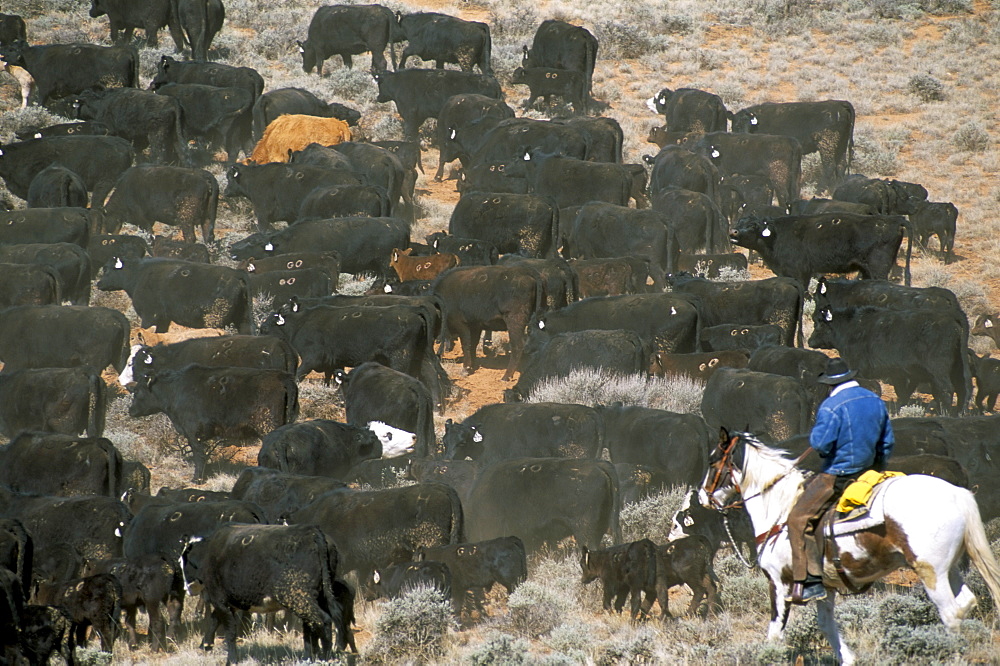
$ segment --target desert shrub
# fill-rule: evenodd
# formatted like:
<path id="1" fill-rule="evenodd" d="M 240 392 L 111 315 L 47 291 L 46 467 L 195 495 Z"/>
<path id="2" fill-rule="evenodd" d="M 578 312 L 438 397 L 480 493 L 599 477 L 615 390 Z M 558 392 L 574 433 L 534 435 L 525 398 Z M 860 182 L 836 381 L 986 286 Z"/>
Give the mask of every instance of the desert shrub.
<path id="1" fill-rule="evenodd" d="M 991 142 L 990 137 L 985 128 L 978 121 L 969 121 L 957 129 L 952 137 L 952 143 L 961 150 L 972 152 L 984 152 Z"/>
<path id="2" fill-rule="evenodd" d="M 535 580 L 529 580 L 522 584 L 509 596 L 508 605 L 511 627 L 523 636 L 536 638 L 547 634 L 560 624 L 569 611 L 576 606 L 576 601 L 570 597 L 565 588 L 561 589 L 551 583 L 546 585 Z"/>
<path id="3" fill-rule="evenodd" d="M 31 128 L 45 127 L 50 125 L 71 122 L 72 119 L 57 115 L 40 106 L 29 106 L 23 109 L 14 109 L 0 114 L 0 141 L 7 143 L 16 141 L 15 133 Z"/>
<path id="4" fill-rule="evenodd" d="M 527 402 L 557 402 L 591 405 L 620 403 L 656 408 L 681 413 L 699 413 L 704 384 L 693 379 L 677 377 L 647 379 L 638 375 L 623 376 L 592 369 L 572 371 L 567 377 L 547 379 L 536 385 L 528 398 Z"/>
<path id="5" fill-rule="evenodd" d="M 516 665 L 528 663 L 529 644 L 524 639 L 501 633 L 488 636 L 485 641 L 476 645 L 468 654 L 465 661 L 473 666 L 491 666 Z"/>
<path id="6" fill-rule="evenodd" d="M 560 625 L 552 630 L 544 641 L 546 646 L 570 658 L 576 663 L 582 663 L 587 661 L 587 656 L 593 649 L 596 644 L 595 627 L 578 620 L 571 620 Z"/>
<path id="7" fill-rule="evenodd" d="M 656 647 L 660 641 L 652 628 L 643 626 L 634 631 L 628 631 L 614 637 L 598 646 L 596 662 L 599 666 L 611 666 L 656 663 Z"/>
<path id="8" fill-rule="evenodd" d="M 419 662 L 425 662 L 444 653 L 446 637 L 454 625 L 450 601 L 438 590 L 430 586 L 415 588 L 400 598 L 389 602 L 376 622 L 374 636 L 367 646 L 365 657 L 377 663 L 395 663 L 412 660 Z"/>
<path id="9" fill-rule="evenodd" d="M 747 281 L 751 279 L 752 277 L 748 269 L 743 269 L 728 266 L 719 268 L 717 281 L 726 282 Z M 701 269 L 696 267 L 699 271 Z"/>
<path id="10" fill-rule="evenodd" d="M 967 646 L 967 641 L 963 636 L 949 632 L 942 626 L 921 626 L 915 627 L 891 626 L 886 628 L 879 641 L 879 646 L 882 651 L 882 658 L 890 663 L 911 664 L 917 661 L 925 663 L 938 663 L 949 660 L 963 652 Z"/>
<path id="11" fill-rule="evenodd" d="M 668 34 L 682 35 L 686 35 L 694 32 L 696 25 L 694 17 L 682 14 L 667 14 L 661 18 L 661 29 Z"/>
<path id="12" fill-rule="evenodd" d="M 758 614 L 767 614 L 769 610 L 768 581 L 759 569 L 748 569 L 733 552 L 717 556 L 714 568 L 719 579 L 720 585 L 719 599 L 723 608 L 730 613 L 735 615 Z"/>
<path id="13" fill-rule="evenodd" d="M 784 640 L 787 645 L 797 652 L 810 652 L 826 644 L 826 639 L 818 626 L 815 609 L 811 608 L 803 612 L 797 612 L 793 614 L 785 629 Z"/>
<path id="14" fill-rule="evenodd" d="M 634 503 L 625 505 L 620 514 L 620 522 L 624 541 L 628 542 L 647 538 L 658 544 L 666 543 L 672 527 L 672 517 L 680 507 L 687 492 L 686 488 L 674 487 Z"/>
<path id="15" fill-rule="evenodd" d="M 108 652 L 103 652 L 96 648 L 77 647 L 74 655 L 76 663 L 80 666 L 109 666 L 112 662 L 112 654 Z"/>
<path id="16" fill-rule="evenodd" d="M 895 416 L 902 417 L 917 418 L 927 416 L 924 405 L 920 404 L 907 404 L 899 407 Z"/>
<path id="17" fill-rule="evenodd" d="M 498 11 L 498 7 L 492 7 L 490 11 L 490 20 L 491 32 L 494 43 L 518 41 L 530 42 L 536 28 L 541 21 L 534 6 L 530 4 L 513 4 L 503 8 L 507 11 Z"/>
<path id="18" fill-rule="evenodd" d="M 371 288 L 375 281 L 375 277 L 358 277 L 351 274 L 341 273 L 338 280 L 337 293 L 348 295 L 363 295 Z"/>
<path id="19" fill-rule="evenodd" d="M 877 611 L 875 600 L 870 597 L 858 597 L 838 601 L 835 610 L 835 618 L 841 631 L 857 632 L 869 628 L 873 625 Z"/>
<path id="20" fill-rule="evenodd" d="M 940 617 L 935 606 L 925 596 L 916 594 L 894 594 L 888 596 L 879 603 L 877 610 L 877 617 L 879 622 L 886 627 L 900 626 L 905 627 L 915 627 L 940 623 Z"/>
<path id="21" fill-rule="evenodd" d="M 628 59 L 637 58 L 651 50 L 653 46 L 648 24 L 641 21 L 633 21 L 612 20 L 604 22 L 597 26 L 594 32 L 599 41 L 602 56 L 618 59 Z"/>
<path id="22" fill-rule="evenodd" d="M 257 292 L 252 296 L 251 311 L 252 320 L 258 329 L 273 311 L 272 305 L 274 298 L 269 292 Z"/>
<path id="23" fill-rule="evenodd" d="M 929 74 L 918 74 L 912 76 L 908 82 L 908 91 L 920 99 L 925 102 L 936 101 L 941 101 L 945 99 L 944 88 L 943 84 L 937 79 Z"/>

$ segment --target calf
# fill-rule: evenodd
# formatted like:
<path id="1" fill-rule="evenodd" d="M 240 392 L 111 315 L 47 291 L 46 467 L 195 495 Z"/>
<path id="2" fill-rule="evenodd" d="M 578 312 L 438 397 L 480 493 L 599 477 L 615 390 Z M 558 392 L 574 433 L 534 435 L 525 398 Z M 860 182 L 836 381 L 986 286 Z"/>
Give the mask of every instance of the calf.
<path id="1" fill-rule="evenodd" d="M 262 164 L 274 162 L 288 162 L 290 153 L 302 150 L 312 143 L 328 146 L 351 140 L 352 136 L 348 123 L 336 118 L 321 118 L 317 116 L 298 114 L 286 114 L 276 118 L 270 122 L 247 161 L 256 164 Z"/>
<path id="2" fill-rule="evenodd" d="M 21 98 L 20 107 L 22 109 L 26 108 L 28 100 L 35 87 L 35 81 L 31 74 L 24 68 L 8 63 L 4 57 L 0 55 L 0 72 L 5 72 L 11 75 L 19 85 Z"/>
<path id="3" fill-rule="evenodd" d="M 56 606 L 36 605 L 25 605 L 21 612 L 20 633 L 20 645 L 24 655 L 31 664 L 48 664 L 51 656 L 58 652 L 67 664 L 74 664 L 75 640 L 72 618 L 64 608 Z"/>
<path id="4" fill-rule="evenodd" d="M 718 352 L 674 353 L 655 352 L 651 365 L 650 374 L 659 377 L 684 376 L 705 382 L 717 369 L 724 367 L 741 368 L 747 367 L 749 357 L 745 352 L 733 350 Z"/>
<path id="5" fill-rule="evenodd" d="M 0 431 L 9 438 L 24 430 L 39 430 L 70 434 L 86 433 L 92 437 L 99 437 L 103 434 L 106 406 L 106 387 L 99 373 L 89 367 L 72 368 L 47 368 L 18 370 L 0 374 Z"/>
<path id="6" fill-rule="evenodd" d="M 950 263 L 954 257 L 953 249 L 955 237 L 958 211 L 953 203 L 921 201 L 913 206 L 913 211 L 909 216 L 913 234 L 922 248 L 926 250 L 930 237 L 936 235 L 939 242 L 940 251 L 944 258 L 945 263 Z"/>
<path id="7" fill-rule="evenodd" d="M 297 474 L 324 476 L 343 478 L 355 464 L 363 460 L 378 458 L 394 458 L 412 451 L 412 434 L 408 448 L 401 431 L 376 421 L 371 422 L 366 426 L 356 426 L 324 419 L 317 419 L 283 426 L 266 435 L 263 439 L 257 462 L 259 466 Z"/>
<path id="8" fill-rule="evenodd" d="M 557 95 L 563 98 L 566 102 L 572 103 L 574 113 L 587 113 L 589 96 L 586 89 L 586 77 L 582 72 L 570 70 L 545 67 L 533 67 L 529 68 L 519 67 L 513 71 L 512 84 L 528 85 L 530 93 L 523 105 L 524 110 L 532 107 L 539 96 L 544 96 L 546 104 L 550 105 L 552 96 Z"/>
<path id="9" fill-rule="evenodd" d="M 995 347 L 1000 348 L 1000 329 L 996 328 L 996 323 L 1000 321 L 1000 313 L 993 313 L 980 315 L 976 319 L 975 323 L 970 332 L 971 335 L 988 337 L 993 340 Z"/>
<path id="10" fill-rule="evenodd" d="M 662 618 L 669 618 L 668 601 L 670 587 L 685 584 L 691 589 L 693 597 L 686 613 L 691 614 L 696 612 L 702 600 L 707 598 L 708 613 L 715 615 L 719 609 L 718 596 L 718 579 L 712 567 L 712 560 L 714 553 L 706 537 L 699 535 L 681 537 L 656 548 L 657 571 L 656 576 L 656 597 L 660 602 Z"/>
<path id="11" fill-rule="evenodd" d="M 219 194 L 219 185 L 215 178 L 206 170 L 169 166 L 139 166 L 128 169 L 115 184 L 115 188 L 106 202 L 94 202 L 104 204 L 104 232 L 118 234 L 124 222 L 134 224 L 151 233 L 156 222 L 179 227 L 186 243 L 195 243 L 195 228 L 201 232 L 202 240 L 209 244 L 213 242 Z"/>
<path id="12" fill-rule="evenodd" d="M 26 205 L 30 208 L 72 207 L 86 208 L 88 204 L 88 194 L 86 186 L 82 179 L 73 170 L 54 164 L 37 173 L 29 185 Z"/>
<path id="13" fill-rule="evenodd" d="M 384 444 L 386 451 L 396 451 L 400 455 L 415 452 L 421 458 L 435 453 L 436 448 L 433 423 L 434 393 L 421 380 L 374 362 L 367 362 L 354 367 L 349 374 L 338 370 L 335 379 L 342 389 L 347 422 L 357 424 L 370 424 L 383 421 L 389 439 Z M 434 363 L 437 358 L 431 357 L 428 364 L 436 366 L 430 371 L 444 370 Z M 426 381 L 436 381 L 438 377 L 429 377 Z"/>
<path id="14" fill-rule="evenodd" d="M 449 253 L 441 253 L 425 257 L 410 257 L 412 248 L 401 250 L 393 248 L 390 265 L 395 271 L 401 282 L 416 280 L 431 280 L 446 270 L 461 265 L 461 260 L 457 255 Z"/>
<path id="15" fill-rule="evenodd" d="M 701 329 L 701 342 L 704 349 L 715 352 L 730 350 L 751 353 L 760 347 L 766 345 L 778 345 L 782 343 L 785 336 L 782 328 L 775 324 L 748 325 L 744 324 L 723 324 L 715 326 L 706 326 Z"/>
<path id="16" fill-rule="evenodd" d="M 633 619 L 645 618 L 657 596 L 657 556 L 655 544 L 647 539 L 607 548 L 590 550 L 585 546 L 581 547 L 580 565 L 582 570 L 581 583 L 586 584 L 600 578 L 603 586 L 603 607 L 605 611 L 611 610 L 611 600 L 615 598 L 615 611 L 620 613 L 627 597 L 631 594 L 631 612 Z"/>
<path id="17" fill-rule="evenodd" d="M 183 595 L 182 579 L 174 565 L 157 555 L 147 554 L 135 559 L 119 558 L 100 560 L 91 567 L 91 574 L 110 574 L 118 580 L 122 587 L 121 607 L 124 612 L 129 645 L 133 648 L 138 644 L 136 628 L 136 615 L 140 607 L 145 609 L 149 617 L 149 641 L 155 651 L 167 650 L 166 624 L 160 607 L 169 605 L 171 597 L 176 598 Z"/>
<path id="18" fill-rule="evenodd" d="M 95 575 L 53 584 L 42 583 L 36 593 L 35 600 L 41 604 L 62 606 L 69 611 L 76 636 L 76 645 L 86 646 L 86 629 L 92 625 L 101 637 L 101 651 L 111 653 L 120 628 L 119 619 L 121 609 L 122 587 L 117 578 L 110 574 L 97 574 Z"/>
<path id="19" fill-rule="evenodd" d="M 638 293 L 644 289 L 649 272 L 649 264 L 642 259 L 633 257 L 620 257 L 618 258 L 572 259 L 569 263 L 575 274 L 578 285 L 578 297 L 582 299 L 594 296 L 613 296 Z"/>
<path id="20" fill-rule="evenodd" d="M 990 358 L 987 353 L 980 357 L 973 350 L 969 349 L 969 365 L 972 376 L 976 380 L 977 390 L 974 404 L 981 410 L 988 409 L 995 412 L 998 394 L 1000 394 L 1000 360 Z"/>
<path id="21" fill-rule="evenodd" d="M 429 243 L 436 253 L 451 253 L 457 256 L 462 266 L 480 266 L 497 265 L 499 258 L 499 252 L 497 248 L 492 242 L 466 237 L 453 236 L 443 232 L 436 232 L 427 236 L 425 240 Z"/>
<path id="22" fill-rule="evenodd" d="M 527 578 L 527 568 L 525 547 L 521 539 L 514 535 L 475 543 L 464 543 L 419 549 L 415 556 L 418 561 L 434 561 L 444 563 L 451 573 L 451 592 L 453 607 L 457 616 L 461 616 L 467 594 L 487 594 L 495 583 L 503 584 L 509 595 Z"/>
<path id="23" fill-rule="evenodd" d="M 452 598 L 451 573 L 447 564 L 437 561 L 422 561 L 392 565 L 381 571 L 375 570 L 373 575 L 372 584 L 366 589 L 365 596 L 369 601 L 381 597 L 398 598 L 419 587 L 432 587 L 448 598 Z M 455 610 L 456 616 L 459 611 Z"/>

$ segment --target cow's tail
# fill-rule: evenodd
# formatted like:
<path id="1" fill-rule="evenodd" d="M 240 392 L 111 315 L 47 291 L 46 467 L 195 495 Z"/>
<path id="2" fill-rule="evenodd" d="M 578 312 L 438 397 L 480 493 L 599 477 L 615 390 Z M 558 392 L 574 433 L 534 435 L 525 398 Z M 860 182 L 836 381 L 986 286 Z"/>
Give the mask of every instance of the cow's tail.
<path id="1" fill-rule="evenodd" d="M 283 377 L 285 396 L 284 411 L 283 415 L 284 419 L 284 424 L 292 423 L 297 419 L 299 411 L 299 407 L 298 386 L 293 375 L 288 375 Z"/>
<path id="2" fill-rule="evenodd" d="M 483 74 L 492 76 L 493 74 L 491 62 L 492 52 L 492 39 L 490 29 L 488 25 L 484 23 L 483 25 L 484 35 L 484 41 L 482 54 L 481 58 L 480 69 Z"/>
<path id="3" fill-rule="evenodd" d="M 439 345 L 437 355 L 439 359 L 442 357 L 448 342 L 450 334 L 448 327 L 448 313 L 446 307 L 446 303 L 440 296 L 435 293 L 432 297 L 440 314 L 441 322 L 439 334 L 437 340 Z M 433 292 L 436 285 L 440 278 L 440 275 L 432 287 L 431 291 Z"/>
<path id="4" fill-rule="evenodd" d="M 214 238 L 214 232 L 215 222 L 217 218 L 219 191 L 218 183 L 213 177 L 208 181 L 209 185 L 204 208 L 206 218 L 204 219 L 202 229 L 202 239 L 205 244 L 209 244 L 209 234 Z"/>
<path id="5" fill-rule="evenodd" d="M 342 643 L 346 645 L 346 637 L 342 635 L 343 610 L 336 598 L 333 581 L 336 575 L 337 561 L 337 552 L 332 542 L 328 542 L 325 535 L 319 527 L 313 527 L 312 531 L 314 547 L 317 553 L 317 560 L 320 570 L 321 591 L 319 601 L 320 608 L 330 616 L 331 622 L 331 628 L 337 630 L 338 651 L 343 649 Z"/>
<path id="6" fill-rule="evenodd" d="M 85 368 L 89 385 L 89 395 L 87 433 L 89 437 L 101 437 L 105 426 L 106 410 L 106 396 L 107 388 L 100 374 L 94 369 L 89 366 Z"/>
<path id="7" fill-rule="evenodd" d="M 794 281 L 797 291 L 797 306 L 795 327 L 796 345 L 800 348 L 805 348 L 804 339 L 803 319 L 804 315 L 805 287 L 798 280 Z"/>
<path id="8" fill-rule="evenodd" d="M 451 393 L 452 385 L 451 380 L 441 365 L 434 349 L 435 336 L 434 327 L 436 316 L 430 307 L 423 307 L 419 310 L 425 329 L 425 349 L 422 362 L 430 362 L 435 376 L 432 380 L 437 387 L 434 398 L 439 401 L 443 410 L 445 398 Z"/>
<path id="9" fill-rule="evenodd" d="M 252 137 L 254 142 L 259 142 L 263 135 L 266 125 L 265 121 L 266 117 L 266 108 L 268 98 L 262 97 L 252 105 L 252 118 L 251 125 Z"/>
<path id="10" fill-rule="evenodd" d="M 585 65 L 586 93 L 590 100 L 594 100 L 592 91 L 593 77 L 593 72 L 595 68 L 598 48 L 596 37 L 593 41 L 585 39 L 586 46 L 585 61 Z"/>
<path id="11" fill-rule="evenodd" d="M 973 494 L 965 489 L 957 489 L 958 507 L 965 520 L 965 532 L 964 537 L 966 550 L 989 589 L 995 605 L 1000 604 L 1000 568 L 992 552 L 982 521 L 977 503 Z"/>
<path id="12" fill-rule="evenodd" d="M 464 525 L 464 514 L 461 501 L 456 490 L 449 486 L 442 484 L 438 484 L 447 491 L 451 505 L 451 516 L 452 514 L 451 528 L 449 536 L 449 544 L 461 543 L 465 540 Z"/>
<path id="13" fill-rule="evenodd" d="M 140 62 L 138 51 L 134 46 L 128 46 L 130 58 L 131 71 L 130 72 L 131 82 L 127 83 L 124 87 L 140 88 L 139 66 Z"/>
<path id="14" fill-rule="evenodd" d="M 609 526 L 611 533 L 613 544 L 619 544 L 623 542 L 623 539 L 620 520 L 621 504 L 621 496 L 619 479 L 616 471 L 613 465 L 609 462 L 602 462 L 599 464 L 608 479 L 610 489 L 612 493 L 611 504 L 611 512 Z"/>
<path id="15" fill-rule="evenodd" d="M 43 268 L 47 274 L 49 274 L 52 280 L 54 297 L 53 304 L 61 304 L 63 299 L 61 284 L 62 286 L 62 280 L 60 276 L 52 266 L 43 266 Z"/>
<path id="16" fill-rule="evenodd" d="M 912 243 L 913 232 L 912 231 L 912 225 L 906 220 L 904 227 L 907 239 L 907 246 L 904 273 L 904 283 L 908 288 L 911 284 L 911 265 Z"/>
<path id="17" fill-rule="evenodd" d="M 848 128 L 849 126 L 847 152 L 847 159 L 845 167 L 845 171 L 842 178 L 851 174 L 851 168 L 853 163 L 855 146 L 854 139 L 854 132 L 856 116 L 855 110 L 852 104 L 848 103 L 846 109 L 849 119 Z"/>
<path id="18" fill-rule="evenodd" d="M 958 415 L 962 415 L 968 407 L 973 396 L 972 373 L 967 352 L 968 326 L 967 321 L 965 326 L 959 325 L 959 343 L 952 353 L 957 354 L 958 358 L 953 361 L 952 376 L 952 387 L 956 396 L 956 408 Z"/>
<path id="19" fill-rule="evenodd" d="M 437 450 L 434 427 L 433 416 L 433 405 L 430 409 L 426 409 L 422 406 L 418 408 L 417 419 L 417 434 L 424 444 L 416 448 L 416 455 L 422 458 L 432 458 L 437 457 Z M 422 404 L 421 396 L 418 393 L 416 403 Z M 444 399 L 443 395 L 440 399 L 443 408 Z"/>
<path id="20" fill-rule="evenodd" d="M 250 289 L 246 275 L 239 275 L 238 279 L 240 286 L 239 292 L 237 295 L 237 300 L 232 313 L 232 323 L 236 325 L 237 329 L 240 334 L 257 334 L 257 323 L 253 314 L 253 303 Z"/>
<path id="21" fill-rule="evenodd" d="M 121 481 L 123 462 L 121 454 L 115 446 L 108 440 L 100 440 L 99 438 L 98 442 L 107 457 L 107 463 L 108 495 L 114 498 L 118 498 L 123 489 L 121 487 Z"/>

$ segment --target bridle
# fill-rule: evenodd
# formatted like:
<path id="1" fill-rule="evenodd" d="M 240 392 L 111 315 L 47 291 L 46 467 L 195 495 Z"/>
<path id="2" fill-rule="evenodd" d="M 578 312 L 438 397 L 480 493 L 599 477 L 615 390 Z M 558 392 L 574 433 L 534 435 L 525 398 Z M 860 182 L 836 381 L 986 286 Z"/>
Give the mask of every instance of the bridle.
<path id="1" fill-rule="evenodd" d="M 731 437 L 725 442 L 720 442 L 718 447 L 722 454 L 720 459 L 711 466 L 715 469 L 715 473 L 710 483 L 704 486 L 704 490 L 709 497 L 709 501 L 714 509 L 723 513 L 730 509 L 737 508 L 743 505 L 742 490 L 735 476 L 736 467 L 733 461 L 733 452 L 740 438 L 739 434 Z M 737 498 L 731 503 L 724 505 L 715 498 L 715 493 L 719 488 L 724 477 L 728 478 L 737 494 Z"/>

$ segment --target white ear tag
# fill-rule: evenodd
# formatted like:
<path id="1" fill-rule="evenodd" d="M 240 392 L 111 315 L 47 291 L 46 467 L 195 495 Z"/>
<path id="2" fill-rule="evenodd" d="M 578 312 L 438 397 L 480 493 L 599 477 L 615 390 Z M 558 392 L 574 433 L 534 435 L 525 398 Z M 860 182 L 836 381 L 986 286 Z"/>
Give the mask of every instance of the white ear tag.
<path id="1" fill-rule="evenodd" d="M 675 306 L 671 306 L 671 309 L 670 314 L 672 315 L 676 315 L 677 313 Z"/>
<path id="2" fill-rule="evenodd" d="M 756 126 L 758 124 L 758 120 L 755 116 L 751 116 L 750 119 L 750 124 L 754 126 Z"/>
<path id="3" fill-rule="evenodd" d="M 456 136 L 456 130 L 453 128 L 452 127 L 450 134 L 450 139 L 454 140 Z"/>
<path id="4" fill-rule="evenodd" d="M 123 268 L 123 264 L 120 258 L 116 258 L 116 261 L 114 267 L 116 269 L 121 269 Z"/>
<path id="5" fill-rule="evenodd" d="M 38 132 L 34 134 L 34 138 L 38 139 L 41 138 L 42 138 L 42 136 L 41 132 Z"/>
<path id="6" fill-rule="evenodd" d="M 824 283 L 820 285 L 819 289 L 819 293 L 821 294 L 825 294 L 827 290 L 827 287 L 825 283 Z"/>
<path id="7" fill-rule="evenodd" d="M 302 54 L 304 53 L 304 48 L 300 46 L 298 49 L 299 53 Z"/>
<path id="8" fill-rule="evenodd" d="M 475 431 L 475 433 L 473 437 L 473 442 L 479 443 L 483 441 L 483 437 L 481 433 L 477 431 Z"/>
<path id="9" fill-rule="evenodd" d="M 373 581 L 376 585 L 380 583 L 380 575 L 378 571 L 376 570 L 373 575 Z"/>
<path id="10" fill-rule="evenodd" d="M 148 356 L 147 355 L 144 361 L 145 364 L 150 365 L 154 362 L 153 361 L 152 357 Z"/>
<path id="11" fill-rule="evenodd" d="M 280 325 L 284 325 L 285 321 L 285 319 L 279 314 L 276 319 L 276 324 L 280 326 Z"/>
<path id="12" fill-rule="evenodd" d="M 826 311 L 823 316 L 824 316 L 824 320 L 828 322 L 832 321 L 833 317 L 832 316 L 832 312 L 828 311 Z"/>
<path id="13" fill-rule="evenodd" d="M 545 322 L 540 320 L 538 323 L 538 328 L 541 330 L 545 328 Z"/>
<path id="14" fill-rule="evenodd" d="M 712 158 L 717 158 L 720 156 L 720 152 L 716 149 L 713 147 L 710 154 Z"/>
<path id="15" fill-rule="evenodd" d="M 524 161 L 529 161 L 531 160 L 531 156 L 530 153 L 526 152 L 523 157 Z"/>
<path id="16" fill-rule="evenodd" d="M 990 319 L 986 319 L 984 323 L 984 328 L 989 328 L 993 327 L 993 323 Z"/>
<path id="17" fill-rule="evenodd" d="M 765 237 L 769 237 L 770 236 L 772 232 L 769 228 L 765 228 L 761 233 L 761 236 Z"/>
<path id="18" fill-rule="evenodd" d="M 392 289 L 391 285 L 387 284 L 383 287 L 383 289 L 384 293 L 388 294 L 392 293 Z"/>
<path id="19" fill-rule="evenodd" d="M 264 250 L 270 252 L 274 250 L 274 248 L 273 244 L 269 242 L 264 246 Z"/>

